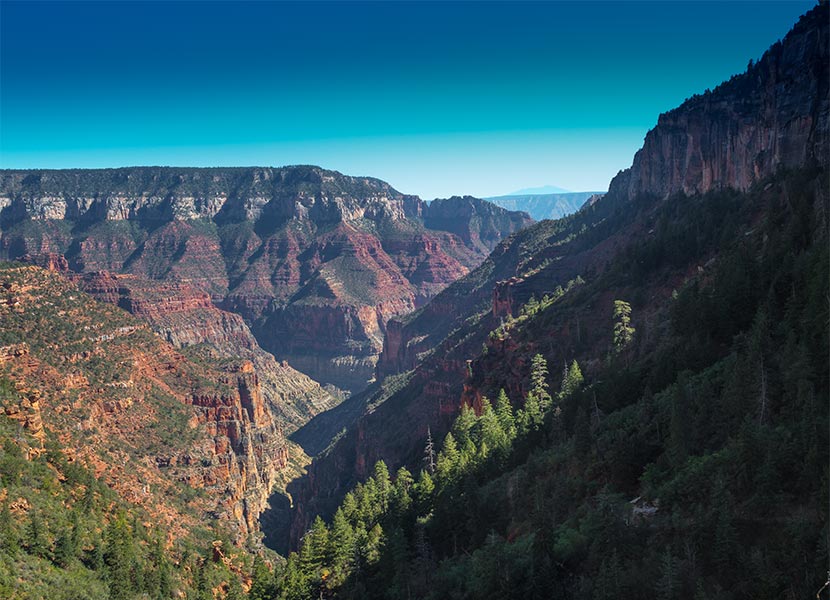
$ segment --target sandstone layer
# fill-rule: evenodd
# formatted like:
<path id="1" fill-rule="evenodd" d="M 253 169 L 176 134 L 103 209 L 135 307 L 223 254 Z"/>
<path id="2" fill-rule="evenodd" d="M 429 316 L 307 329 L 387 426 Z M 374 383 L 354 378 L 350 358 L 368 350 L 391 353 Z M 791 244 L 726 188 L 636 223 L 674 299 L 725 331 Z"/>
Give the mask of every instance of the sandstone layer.
<path id="1" fill-rule="evenodd" d="M 208 293 L 213 304 L 242 315 L 263 348 L 321 382 L 345 389 L 361 389 L 372 376 L 389 319 L 419 307 L 454 280 L 478 265 L 499 240 L 533 222 L 525 213 L 510 212 L 472 197 L 427 202 L 400 193 L 378 179 L 347 176 L 315 167 L 187 169 L 189 168 L 145 168 L 69 170 L 0 171 L 0 257 L 14 259 L 27 255 L 61 254 L 73 271 L 127 273 L 154 280 L 187 283 Z"/>

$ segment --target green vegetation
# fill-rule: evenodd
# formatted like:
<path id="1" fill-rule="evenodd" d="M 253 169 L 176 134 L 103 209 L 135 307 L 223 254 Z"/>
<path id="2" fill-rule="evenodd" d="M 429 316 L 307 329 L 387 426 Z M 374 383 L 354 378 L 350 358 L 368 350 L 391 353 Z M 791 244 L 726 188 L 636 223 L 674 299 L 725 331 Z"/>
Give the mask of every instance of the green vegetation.
<path id="1" fill-rule="evenodd" d="M 200 578 L 214 587 L 239 579 L 222 563 L 214 563 L 202 548 L 210 548 L 209 544 L 195 545 L 193 540 L 180 540 L 171 547 L 167 542 L 166 532 L 155 525 L 153 516 L 136 506 L 127 504 L 113 491 L 77 462 L 69 462 L 56 442 L 47 441 L 45 450 L 39 450 L 40 443 L 21 430 L 18 424 L 0 416 L 0 439 L 4 440 L 0 452 L 0 597 L 12 599 L 129 599 L 138 598 L 167 600 L 180 592 L 193 599 L 206 597 L 198 593 Z M 15 391 L 6 379 L 0 379 L 0 400 L 6 401 Z"/>
<path id="2" fill-rule="evenodd" d="M 631 325 L 631 307 L 629 303 L 621 300 L 615 300 L 614 305 L 614 311 L 613 315 L 615 320 L 613 341 L 616 352 L 622 352 L 633 340 L 634 334 L 636 330 Z"/>
<path id="3" fill-rule="evenodd" d="M 529 363 L 521 400 L 499 390 L 495 407 L 484 397 L 476 413 L 464 406 L 437 454 L 433 470 L 428 459 L 416 478 L 402 468 L 393 479 L 380 462 L 371 477 L 348 494 L 328 525 L 318 518 L 284 568 L 267 577 L 266 598 L 677 598 L 714 599 L 811 597 L 826 576 L 827 542 L 828 352 L 827 328 L 830 263 L 826 225 L 811 218 L 819 209 L 814 192 L 815 173 L 788 174 L 743 196 L 728 192 L 667 202 L 654 212 L 655 234 L 633 242 L 601 275 L 555 304 L 556 310 L 538 310 L 534 301 L 522 313 L 533 315 L 511 326 L 511 352 Z M 557 393 L 551 389 L 547 366 L 555 349 L 538 354 L 539 342 L 599 296 L 632 298 L 564 344 L 580 359 L 568 361 Z M 652 290 L 678 269 L 690 274 L 664 302 L 646 303 L 633 285 Z M 474 373 L 501 359 L 491 350 Z"/>

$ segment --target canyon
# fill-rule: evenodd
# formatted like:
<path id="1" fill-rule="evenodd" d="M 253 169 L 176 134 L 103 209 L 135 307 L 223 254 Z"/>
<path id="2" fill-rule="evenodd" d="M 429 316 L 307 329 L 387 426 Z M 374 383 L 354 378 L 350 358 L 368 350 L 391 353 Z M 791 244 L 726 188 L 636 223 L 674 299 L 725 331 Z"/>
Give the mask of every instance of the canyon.
<path id="1" fill-rule="evenodd" d="M 350 487 L 369 476 L 372 463 L 382 458 L 392 470 L 402 465 L 420 470 L 428 427 L 436 439 L 442 439 L 462 405 L 479 406 L 482 394 L 494 397 L 502 387 L 515 399 L 526 395 L 530 360 L 534 352 L 543 352 L 556 367 L 577 358 L 589 374 L 603 363 L 596 358 L 609 352 L 613 299 L 632 295 L 649 300 L 638 323 L 652 342 L 660 337 L 660 322 L 665 323 L 674 292 L 694 274 L 710 272 L 717 255 L 680 259 L 635 290 L 626 285 L 639 244 L 648 244 L 675 215 L 696 210 L 702 196 L 724 193 L 714 204 L 749 203 L 741 214 L 742 234 L 751 237 L 760 207 L 800 194 L 813 199 L 811 222 L 826 223 L 828 208 L 826 170 L 830 129 L 830 86 L 828 82 L 828 8 L 825 3 L 804 16 L 783 41 L 775 44 L 744 73 L 660 116 L 630 166 L 611 181 L 607 195 L 593 198 L 577 213 L 561 220 L 541 222 L 501 242 L 482 265 L 443 290 L 423 308 L 389 322 L 376 378 L 396 380 L 396 386 L 374 386 L 348 403 L 365 407 L 362 414 L 353 413 L 351 429 L 310 465 L 308 475 L 288 486 L 296 502 L 290 538 L 295 546 L 315 514 L 330 515 Z M 527 301 L 559 296 L 565 289 L 567 299 L 542 330 L 525 332 L 521 344 L 506 332 Z M 666 232 L 666 246 L 682 247 L 683 239 Z"/>
<path id="2" fill-rule="evenodd" d="M 417 197 L 399 193 L 386 183 L 369 177 L 352 177 L 313 166 L 274 168 L 188 168 L 142 167 L 118 169 L 45 171 L 0 171 L 0 256 L 7 259 L 54 254 L 65 257 L 69 270 L 86 273 L 102 271 L 135 275 L 150 280 L 185 283 L 206 292 L 215 306 L 242 316 L 263 349 L 321 383 L 349 391 L 361 390 L 373 376 L 389 318 L 414 311 L 453 281 L 478 265 L 499 240 L 533 222 L 525 213 L 507 211 L 480 199 L 456 197 L 427 203 Z"/>
<path id="3" fill-rule="evenodd" d="M 21 424 L 22 430 L 39 442 L 29 449 L 30 455 L 50 451 L 43 442 L 58 443 L 69 460 L 83 463 L 127 501 L 151 511 L 173 537 L 184 537 L 206 520 L 241 544 L 258 530 L 258 517 L 288 460 L 289 451 L 283 425 L 272 408 L 275 398 L 265 401 L 261 381 L 250 359 L 216 360 L 209 357 L 189 358 L 152 332 L 148 324 L 121 309 L 92 299 L 61 273 L 36 266 L 7 265 L 0 267 L 0 316 L 4 325 L 0 346 L 0 376 L 13 386 L 3 405 L 4 413 Z"/>

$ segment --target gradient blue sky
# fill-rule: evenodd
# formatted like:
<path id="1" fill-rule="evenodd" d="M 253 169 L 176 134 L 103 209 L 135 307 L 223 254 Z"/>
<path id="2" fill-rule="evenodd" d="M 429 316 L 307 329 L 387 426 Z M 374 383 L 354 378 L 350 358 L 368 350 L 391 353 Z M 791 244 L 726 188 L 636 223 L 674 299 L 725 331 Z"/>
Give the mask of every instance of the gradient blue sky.
<path id="1" fill-rule="evenodd" d="M 10 168 L 151 165 L 212 166 L 316 164 L 350 174 L 379 176 L 401 191 L 429 198 L 458 194 L 495 195 L 548 183 L 572 190 L 604 190 L 615 172 L 627 166 L 659 114 L 738 72 L 784 34 L 815 1 L 707 1 L 474 3 L 234 2 L 2 2 L 0 6 L 0 166 Z"/>

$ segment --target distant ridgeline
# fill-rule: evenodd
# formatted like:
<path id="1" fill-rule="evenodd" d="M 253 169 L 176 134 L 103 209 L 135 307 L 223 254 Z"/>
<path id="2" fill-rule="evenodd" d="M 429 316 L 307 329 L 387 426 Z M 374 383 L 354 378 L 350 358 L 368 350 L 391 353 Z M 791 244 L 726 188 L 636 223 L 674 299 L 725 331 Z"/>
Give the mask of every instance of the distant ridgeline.
<path id="1" fill-rule="evenodd" d="M 470 196 L 426 203 L 415 196 L 401 194 L 380 179 L 353 177 L 311 166 L 277 168 L 188 168 L 140 167 L 119 169 L 0 171 L 0 258 L 15 259 L 55 254 L 65 257 L 69 269 L 78 272 L 106 271 L 132 274 L 160 281 L 183 281 L 209 293 L 215 303 L 244 317 L 262 346 L 319 381 L 348 390 L 361 390 L 372 377 L 388 319 L 415 310 L 451 282 L 478 265 L 502 238 L 532 223 L 527 214 L 508 211 Z"/>
<path id="2" fill-rule="evenodd" d="M 508 210 L 521 211 L 527 212 L 534 220 L 539 221 L 546 219 L 558 219 L 577 212 L 582 206 L 587 201 L 592 197 L 601 197 L 605 192 L 570 192 L 561 193 L 522 195 L 509 195 L 484 198 L 489 201 Z"/>
<path id="3" fill-rule="evenodd" d="M 0 256 L 25 261 L 0 263 L 0 598 L 293 600 L 318 599 L 750 599 L 814 597 L 826 577 L 830 532 L 828 509 L 830 260 L 830 5 L 814 7 L 748 71 L 660 116 L 628 168 L 572 216 L 533 224 L 528 217 L 467 196 L 425 203 L 374 179 L 349 177 L 314 167 L 227 169 L 146 168 L 0 172 Z M 259 545 L 259 521 L 271 493 L 306 464 L 294 440 L 318 456 L 287 489 L 291 554 L 280 560 Z M 257 342 L 322 380 L 358 390 L 373 374 L 378 381 L 345 400 L 260 349 Z"/>
<path id="4" fill-rule="evenodd" d="M 629 168 L 614 178 L 606 194 L 565 219 L 541 222 L 510 237 L 480 266 L 416 312 L 390 322 L 377 374 L 383 381 L 345 403 L 365 411 L 309 468 L 308 476 L 288 486 L 295 504 L 292 542 L 298 552 L 270 582 L 280 599 L 334 594 L 343 598 L 811 598 L 826 579 L 828 552 L 828 407 L 830 400 L 827 291 L 830 287 L 830 180 L 828 174 L 830 119 L 830 8 L 824 2 L 811 10 L 748 71 L 660 116 Z"/>

